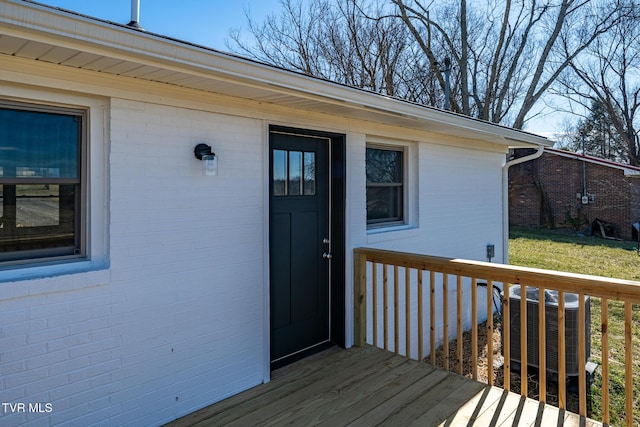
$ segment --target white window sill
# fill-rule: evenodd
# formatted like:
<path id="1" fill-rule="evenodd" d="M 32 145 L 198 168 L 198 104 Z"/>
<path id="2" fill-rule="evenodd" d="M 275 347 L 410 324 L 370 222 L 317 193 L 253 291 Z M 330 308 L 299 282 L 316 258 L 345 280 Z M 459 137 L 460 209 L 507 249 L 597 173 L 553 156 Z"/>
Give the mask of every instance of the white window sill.
<path id="1" fill-rule="evenodd" d="M 367 242 L 371 244 L 386 241 L 415 237 L 419 235 L 419 229 L 413 225 L 407 224 L 400 224 L 398 225 L 384 226 L 367 229 Z"/>
<path id="2" fill-rule="evenodd" d="M 53 265 L 25 266 L 10 269 L 0 270 L 0 301 L 10 299 L 49 293 L 63 292 L 104 285 L 108 284 L 110 280 L 110 273 L 107 262 L 77 261 Z"/>

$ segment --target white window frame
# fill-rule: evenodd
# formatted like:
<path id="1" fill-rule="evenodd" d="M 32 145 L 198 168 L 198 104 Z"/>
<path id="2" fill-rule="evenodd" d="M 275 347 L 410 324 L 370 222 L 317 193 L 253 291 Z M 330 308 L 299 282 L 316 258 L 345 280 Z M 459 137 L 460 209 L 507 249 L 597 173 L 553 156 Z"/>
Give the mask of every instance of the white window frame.
<path id="1" fill-rule="evenodd" d="M 8 186 L 40 185 L 44 184 L 51 185 L 74 185 L 76 194 L 73 211 L 74 225 L 73 229 L 74 243 L 72 250 L 61 251 L 61 248 L 38 248 L 0 253 L 0 266 L 56 261 L 78 258 L 84 258 L 86 254 L 86 210 L 84 206 L 86 199 L 86 168 L 87 158 L 86 154 L 87 130 L 87 114 L 86 109 L 72 109 L 40 104 L 36 104 L 8 101 L 0 98 L 0 107 L 16 111 L 39 113 L 59 114 L 69 117 L 75 117 L 80 120 L 80 132 L 78 136 L 78 148 L 77 157 L 78 163 L 77 178 L 71 179 L 67 178 L 23 177 L 0 177 L 0 184 Z M 63 230 L 61 225 L 49 226 L 49 228 L 59 233 Z M 14 192 L 15 203 L 18 197 Z M 27 234 L 30 227 L 24 229 Z M 17 230 L 23 230 L 20 226 Z"/>
<path id="2" fill-rule="evenodd" d="M 402 202 L 401 206 L 402 210 L 401 219 L 397 220 L 380 221 L 370 223 L 367 218 L 367 229 L 369 230 L 386 229 L 401 226 L 405 226 L 409 224 L 408 181 L 409 176 L 408 171 L 409 167 L 408 156 L 409 148 L 405 145 L 374 142 L 367 142 L 366 146 L 366 150 L 371 149 L 386 150 L 398 152 L 402 152 Z M 365 155 L 365 174 L 366 172 L 366 153 Z M 368 184 L 365 185 L 368 189 Z"/>
<path id="3" fill-rule="evenodd" d="M 109 219 L 108 212 L 108 194 L 109 190 L 108 165 L 109 151 L 108 100 L 102 97 L 77 95 L 72 93 L 55 92 L 28 86 L 1 84 L 2 100 L 75 110 L 85 110 L 87 115 L 86 121 L 85 170 L 85 189 L 84 200 L 81 206 L 85 220 L 82 225 L 84 236 L 84 253 L 82 257 L 56 260 L 55 259 L 27 260 L 19 263 L 0 265 L 0 282 L 49 277 L 84 272 L 103 270 L 109 268 L 108 243 Z M 78 283 L 69 283 L 70 288 L 77 287 Z"/>

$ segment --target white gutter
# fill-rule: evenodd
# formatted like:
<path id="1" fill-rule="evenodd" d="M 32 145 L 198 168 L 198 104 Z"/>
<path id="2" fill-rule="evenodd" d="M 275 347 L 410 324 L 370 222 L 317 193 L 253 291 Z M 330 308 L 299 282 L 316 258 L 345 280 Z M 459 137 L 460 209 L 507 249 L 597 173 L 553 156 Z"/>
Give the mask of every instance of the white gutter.
<path id="1" fill-rule="evenodd" d="M 538 158 L 543 154 L 545 146 L 539 145 L 536 152 L 530 155 L 509 161 L 503 166 L 503 174 L 502 178 L 503 184 L 502 198 L 503 208 L 503 258 L 502 263 L 507 265 L 509 261 L 508 254 L 509 226 L 509 204 L 508 171 L 511 166 L 527 162 Z"/>

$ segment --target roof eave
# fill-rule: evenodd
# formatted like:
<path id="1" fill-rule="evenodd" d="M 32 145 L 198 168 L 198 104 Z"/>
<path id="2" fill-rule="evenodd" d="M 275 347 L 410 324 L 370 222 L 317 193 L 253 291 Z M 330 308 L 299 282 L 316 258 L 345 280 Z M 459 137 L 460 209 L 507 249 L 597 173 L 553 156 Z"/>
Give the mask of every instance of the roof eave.
<path id="1" fill-rule="evenodd" d="M 543 145 L 552 146 L 553 142 L 544 137 L 437 109 L 383 96 L 363 90 L 338 84 L 170 38 L 123 25 L 92 18 L 25 0 L 0 0 L 4 4 L 0 11 L 0 22 L 6 30 L 1 31 L 13 36 L 120 59 L 164 68 L 245 87 L 250 87 L 276 95 L 281 99 L 300 100 L 325 108 L 339 108 L 342 115 L 348 114 L 355 118 L 370 116 L 371 120 L 458 137 L 481 140 L 513 148 Z"/>

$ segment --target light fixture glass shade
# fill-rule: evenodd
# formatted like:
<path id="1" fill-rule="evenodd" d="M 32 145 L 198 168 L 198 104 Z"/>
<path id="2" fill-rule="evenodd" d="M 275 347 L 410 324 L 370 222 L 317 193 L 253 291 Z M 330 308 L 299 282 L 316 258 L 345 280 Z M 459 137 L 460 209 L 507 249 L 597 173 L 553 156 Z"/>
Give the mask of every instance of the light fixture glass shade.
<path id="1" fill-rule="evenodd" d="M 218 158 L 214 153 L 209 155 L 202 155 L 203 167 L 203 174 L 206 176 L 218 176 Z"/>

